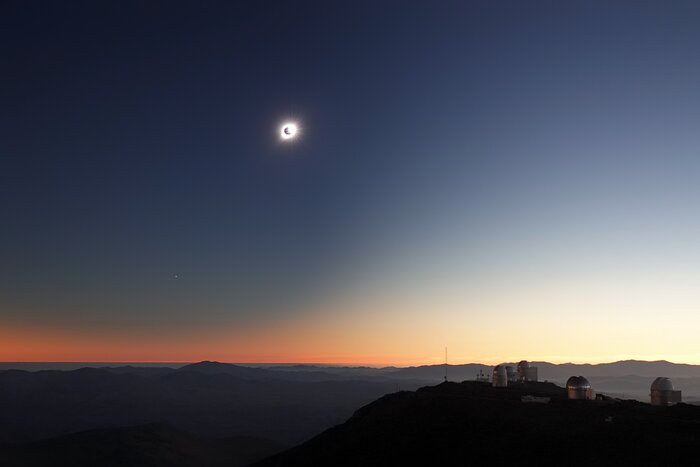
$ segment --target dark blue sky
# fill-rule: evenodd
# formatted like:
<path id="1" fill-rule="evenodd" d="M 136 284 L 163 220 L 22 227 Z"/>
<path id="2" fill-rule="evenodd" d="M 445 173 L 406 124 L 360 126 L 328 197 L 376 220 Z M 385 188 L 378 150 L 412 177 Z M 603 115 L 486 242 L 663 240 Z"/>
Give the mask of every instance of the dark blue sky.
<path id="1" fill-rule="evenodd" d="M 0 324 L 47 324 L 78 329 L 208 325 L 233 327 L 303 315 L 303 310 L 330 300 L 367 309 L 366 297 L 376 297 L 389 318 L 407 319 L 403 301 L 426 300 L 453 317 L 456 302 L 464 317 L 488 315 L 507 321 L 519 311 L 491 303 L 486 297 L 518 296 L 524 284 L 538 288 L 559 280 L 580 285 L 597 276 L 629 293 L 629 277 L 680 277 L 692 282 L 700 256 L 698 245 L 700 82 L 700 5 L 694 2 L 528 2 L 328 1 L 310 2 L 9 2 L 0 7 L 1 100 L 0 119 Z M 276 133 L 281 121 L 296 118 L 304 130 L 294 144 L 280 144 Z"/>

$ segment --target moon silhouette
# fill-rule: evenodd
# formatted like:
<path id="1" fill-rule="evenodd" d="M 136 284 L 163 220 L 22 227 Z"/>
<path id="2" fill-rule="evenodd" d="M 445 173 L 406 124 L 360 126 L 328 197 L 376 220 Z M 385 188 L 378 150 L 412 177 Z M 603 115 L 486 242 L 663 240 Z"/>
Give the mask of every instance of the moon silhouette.
<path id="1" fill-rule="evenodd" d="M 297 136 L 298 130 L 297 123 L 289 122 L 282 125 L 281 129 L 280 134 L 282 140 L 288 140 L 293 139 Z"/>

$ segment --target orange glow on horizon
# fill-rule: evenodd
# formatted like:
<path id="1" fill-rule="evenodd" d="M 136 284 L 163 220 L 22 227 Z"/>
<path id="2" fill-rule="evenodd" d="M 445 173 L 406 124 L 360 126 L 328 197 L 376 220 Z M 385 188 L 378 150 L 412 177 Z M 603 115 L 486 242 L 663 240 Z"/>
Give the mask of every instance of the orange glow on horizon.
<path id="1" fill-rule="evenodd" d="M 382 345 L 382 330 L 366 334 L 363 348 L 358 348 L 352 329 L 320 332 L 316 329 L 291 329 L 284 326 L 240 332 L 221 330 L 190 335 L 181 331 L 136 335 L 113 331 L 92 332 L 38 327 L 2 326 L 0 330 L 0 362 L 63 362 L 186 363 L 208 360 L 236 363 L 297 363 L 366 366 L 414 366 L 444 363 L 444 347 L 432 347 L 432 341 L 422 345 L 409 342 L 398 345 L 396 340 Z M 448 351 L 448 363 L 452 365 L 475 363 L 490 365 L 521 360 L 544 361 L 555 363 L 604 363 L 621 360 L 667 360 L 679 363 L 700 364 L 700 356 L 693 354 L 652 354 L 558 355 L 542 353 L 511 352 L 491 355 L 476 352 L 478 346 L 470 349 L 456 347 Z M 397 347 L 394 353 L 386 347 Z M 426 352 L 418 355 L 409 351 Z"/>

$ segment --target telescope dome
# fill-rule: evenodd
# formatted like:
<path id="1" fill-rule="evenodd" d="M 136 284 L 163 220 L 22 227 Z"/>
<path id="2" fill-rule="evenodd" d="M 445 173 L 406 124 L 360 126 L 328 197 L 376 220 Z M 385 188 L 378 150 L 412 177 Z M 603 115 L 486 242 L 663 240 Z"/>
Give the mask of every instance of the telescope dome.
<path id="1" fill-rule="evenodd" d="M 672 382 L 669 378 L 663 377 L 657 377 L 653 382 L 651 386 L 651 391 L 674 391 L 675 389 Z"/>
<path id="2" fill-rule="evenodd" d="M 572 376 L 567 380 L 566 387 L 568 389 L 573 389 L 584 390 L 591 389 L 591 385 L 589 381 L 585 377 L 581 376 Z"/>

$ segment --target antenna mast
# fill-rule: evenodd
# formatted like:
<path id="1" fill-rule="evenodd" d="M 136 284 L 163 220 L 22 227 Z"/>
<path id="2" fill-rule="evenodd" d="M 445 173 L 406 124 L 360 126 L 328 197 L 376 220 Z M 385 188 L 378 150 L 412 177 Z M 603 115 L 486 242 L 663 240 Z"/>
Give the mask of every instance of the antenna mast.
<path id="1" fill-rule="evenodd" d="M 447 381 L 447 372 L 448 368 L 447 357 L 447 347 L 445 347 L 445 374 L 444 379 L 446 383 Z"/>

